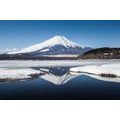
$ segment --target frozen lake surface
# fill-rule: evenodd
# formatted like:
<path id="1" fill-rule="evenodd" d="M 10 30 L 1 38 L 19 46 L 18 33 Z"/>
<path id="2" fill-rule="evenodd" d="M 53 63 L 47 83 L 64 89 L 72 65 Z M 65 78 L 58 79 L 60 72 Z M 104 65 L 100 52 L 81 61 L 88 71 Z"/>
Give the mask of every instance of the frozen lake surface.
<path id="1" fill-rule="evenodd" d="M 2 68 L 6 67 L 6 68 L 10 67 L 15 68 L 19 67 L 22 68 L 22 67 L 25 68 L 29 67 L 27 68 L 34 67 L 66 67 L 64 66 L 69 67 L 74 67 L 88 65 L 97 65 L 108 64 L 112 64 L 110 63 L 115 64 L 120 64 L 120 60 L 119 59 L 117 60 L 1 60 L 0 63 L 0 68 Z"/>
<path id="2" fill-rule="evenodd" d="M 80 72 L 96 74 L 103 74 L 101 73 L 109 74 L 113 74 L 120 77 L 120 61 L 118 60 L 53 60 L 46 61 L 30 60 L 8 60 L 4 61 L 0 61 L 0 79 L 11 79 L 13 80 L 18 79 L 22 79 L 31 78 L 33 74 L 39 74 L 41 73 L 40 69 L 41 67 L 45 68 L 54 67 L 67 67 L 69 68 L 71 72 Z M 36 69 L 37 67 L 37 71 Z"/>

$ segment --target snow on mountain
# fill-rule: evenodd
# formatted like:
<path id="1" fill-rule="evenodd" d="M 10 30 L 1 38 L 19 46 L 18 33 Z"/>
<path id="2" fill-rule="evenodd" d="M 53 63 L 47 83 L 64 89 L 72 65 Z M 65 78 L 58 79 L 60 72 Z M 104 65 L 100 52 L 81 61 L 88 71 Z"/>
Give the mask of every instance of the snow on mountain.
<path id="1" fill-rule="evenodd" d="M 27 53 L 36 51 L 40 50 L 38 51 L 42 50 L 45 51 L 42 49 L 46 48 L 47 52 L 48 51 L 50 47 L 57 45 L 61 45 L 67 48 L 68 47 L 81 47 L 79 45 L 69 40 L 63 36 L 56 36 L 50 39 L 45 41 L 45 42 L 34 45 L 20 50 L 19 51 L 9 52 L 8 53 L 8 54 L 12 54 Z"/>
<path id="2" fill-rule="evenodd" d="M 35 45 L 33 45 L 29 47 L 24 48 L 20 50 L 9 52 L 6 54 L 2 56 L 2 60 L 3 58 L 6 59 L 42 59 L 47 57 L 52 58 L 63 58 L 65 57 L 70 58 L 74 58 L 78 56 L 79 55 L 83 54 L 83 53 L 88 51 L 92 49 L 89 47 L 83 47 L 77 44 L 76 43 L 69 40 L 63 36 L 56 36 L 43 42 Z"/>
<path id="3" fill-rule="evenodd" d="M 10 52 L 18 51 L 18 49 L 16 48 L 5 48 L 7 49 L 2 49 L 0 50 L 0 54 L 4 54 Z"/>

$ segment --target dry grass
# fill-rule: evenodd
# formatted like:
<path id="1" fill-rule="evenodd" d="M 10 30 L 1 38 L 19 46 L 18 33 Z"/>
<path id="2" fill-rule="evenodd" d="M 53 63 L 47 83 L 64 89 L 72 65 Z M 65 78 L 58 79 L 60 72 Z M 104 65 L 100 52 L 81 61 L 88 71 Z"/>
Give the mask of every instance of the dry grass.
<path id="1" fill-rule="evenodd" d="M 116 78 L 117 76 L 113 74 L 107 74 L 103 73 L 99 75 L 103 77 Z"/>

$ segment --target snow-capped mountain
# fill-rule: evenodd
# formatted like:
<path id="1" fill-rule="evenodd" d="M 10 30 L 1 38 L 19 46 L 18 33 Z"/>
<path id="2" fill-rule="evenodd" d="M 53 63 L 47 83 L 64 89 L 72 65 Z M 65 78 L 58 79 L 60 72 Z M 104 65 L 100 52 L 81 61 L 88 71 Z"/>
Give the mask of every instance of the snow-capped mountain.
<path id="1" fill-rule="evenodd" d="M 26 53 L 38 51 L 48 51 L 50 47 L 52 47 L 56 45 L 61 45 L 67 48 L 68 47 L 75 47 L 80 46 L 75 43 L 69 40 L 63 36 L 56 36 L 52 38 L 43 42 L 44 43 L 41 43 L 34 45 L 31 46 L 20 50 L 21 51 L 9 52 L 9 54 L 11 54 Z"/>
<path id="2" fill-rule="evenodd" d="M 47 40 L 44 42 L 34 45 L 30 46 L 31 47 L 24 48 L 18 51 L 10 52 L 7 53 L 9 54 L 32 54 L 36 56 L 45 55 L 53 55 L 68 54 L 80 54 L 89 50 L 91 48 L 86 47 L 83 47 L 69 40 L 63 36 L 56 36 L 52 38 L 48 40 Z"/>
<path id="3" fill-rule="evenodd" d="M 24 60 L 29 59 L 69 59 L 67 58 L 71 59 L 75 58 L 80 55 L 92 49 L 89 47 L 83 47 L 70 40 L 69 40 L 63 36 L 56 36 L 43 42 L 35 45 L 33 45 L 29 47 L 24 48 L 20 50 L 11 51 L 7 53 L 3 54 L 0 55 L 0 60 L 4 60 L 5 58 L 5 60 L 10 59 L 10 60 L 15 59 L 15 60 L 20 59 L 26 59 Z"/>

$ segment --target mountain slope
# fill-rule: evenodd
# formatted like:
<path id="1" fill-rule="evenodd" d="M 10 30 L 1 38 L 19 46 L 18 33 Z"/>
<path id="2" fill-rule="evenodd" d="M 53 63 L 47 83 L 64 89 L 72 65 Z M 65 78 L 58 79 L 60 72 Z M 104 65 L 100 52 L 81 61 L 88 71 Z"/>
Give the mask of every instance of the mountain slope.
<path id="1" fill-rule="evenodd" d="M 54 59 L 58 58 L 56 59 L 63 58 L 61 59 L 71 58 L 71 59 L 76 57 L 81 54 L 83 54 L 83 53 L 88 51 L 92 49 L 88 47 L 83 47 L 69 40 L 63 36 L 56 36 L 52 38 L 41 43 L 35 45 L 29 46 L 31 47 L 23 48 L 23 49 L 11 52 L 9 52 L 6 54 L 0 55 L 0 59 L 49 59 L 54 58 Z"/>
<path id="2" fill-rule="evenodd" d="M 48 40 L 47 40 L 42 43 L 34 45 L 31 46 L 20 50 L 21 51 L 10 52 L 7 54 L 14 54 L 23 53 L 27 53 L 31 52 L 40 51 L 41 49 L 41 53 L 43 51 L 48 51 L 50 47 L 52 47 L 56 45 L 61 45 L 67 48 L 68 47 L 78 47 L 80 46 L 75 43 L 69 40 L 63 36 L 56 36 L 52 38 Z"/>

